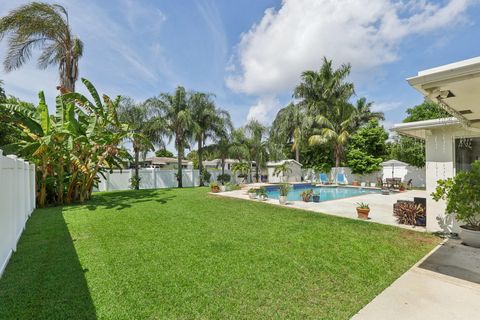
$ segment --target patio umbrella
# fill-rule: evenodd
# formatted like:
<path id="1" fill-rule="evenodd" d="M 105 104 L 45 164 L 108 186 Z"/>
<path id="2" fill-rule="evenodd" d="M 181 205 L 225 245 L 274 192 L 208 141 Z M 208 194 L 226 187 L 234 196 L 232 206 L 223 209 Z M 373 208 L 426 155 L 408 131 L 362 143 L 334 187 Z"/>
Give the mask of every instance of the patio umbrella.
<path id="1" fill-rule="evenodd" d="M 394 174 L 395 166 L 399 167 L 404 166 L 408 166 L 408 164 L 404 162 L 397 160 L 393 159 L 381 163 L 380 165 L 384 167 L 388 167 L 391 166 L 392 168 L 392 178 L 394 178 Z"/>

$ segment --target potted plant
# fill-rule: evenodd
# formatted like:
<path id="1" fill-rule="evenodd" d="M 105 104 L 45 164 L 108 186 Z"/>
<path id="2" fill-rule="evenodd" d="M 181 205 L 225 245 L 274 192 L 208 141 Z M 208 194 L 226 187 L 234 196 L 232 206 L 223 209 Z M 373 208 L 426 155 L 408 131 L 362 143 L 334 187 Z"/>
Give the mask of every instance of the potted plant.
<path id="1" fill-rule="evenodd" d="M 370 210 L 369 205 L 368 203 L 360 202 L 361 203 L 357 203 L 356 212 L 357 210 L 357 215 L 359 219 L 368 219 L 368 217 Z"/>
<path id="2" fill-rule="evenodd" d="M 211 182 L 210 184 L 211 192 L 216 193 L 217 193 L 221 190 L 220 189 L 217 182 Z"/>
<path id="3" fill-rule="evenodd" d="M 303 191 L 301 195 L 302 198 L 304 202 L 309 202 L 313 194 L 313 190 L 312 189 L 308 189 L 308 190 Z"/>
<path id="4" fill-rule="evenodd" d="M 399 191 L 404 192 L 406 189 L 405 183 L 400 183 L 399 187 Z"/>
<path id="5" fill-rule="evenodd" d="M 320 202 L 320 193 L 318 192 L 316 192 L 314 193 L 312 199 L 313 197 L 313 202 L 318 203 Z"/>
<path id="6" fill-rule="evenodd" d="M 265 187 L 261 187 L 258 192 L 258 198 L 259 200 L 264 201 L 268 199 L 268 197 L 267 192 Z"/>
<path id="7" fill-rule="evenodd" d="M 285 205 L 287 201 L 287 197 L 291 187 L 288 183 L 283 183 L 280 185 L 279 192 L 279 203 L 283 205 Z"/>
<path id="8" fill-rule="evenodd" d="M 405 224 L 415 226 L 425 226 L 426 219 L 425 218 L 425 210 L 423 206 L 412 201 L 402 201 L 398 200 L 396 204 L 394 204 L 393 214 L 399 224 Z"/>
<path id="9" fill-rule="evenodd" d="M 375 188 L 376 187 L 376 183 L 374 182 L 370 182 L 369 186 L 370 184 L 370 188 L 371 187 Z"/>
<path id="10" fill-rule="evenodd" d="M 352 182 L 353 187 L 354 186 L 360 186 L 360 185 L 359 181 L 355 180 Z"/>
<path id="11" fill-rule="evenodd" d="M 257 189 L 254 188 L 250 188 L 248 191 L 248 195 L 250 199 L 255 199 L 257 195 Z"/>
<path id="12" fill-rule="evenodd" d="M 220 187 L 220 191 L 223 192 L 227 191 L 226 190 L 226 188 L 225 184 L 229 182 L 231 177 L 230 176 L 229 174 L 221 174 L 217 177 L 217 181 L 221 183 Z"/>
<path id="13" fill-rule="evenodd" d="M 466 223 L 460 226 L 460 236 L 464 244 L 474 247 L 480 247 L 480 159 L 472 163 L 471 171 L 460 171 L 455 177 L 444 180 L 438 180 L 438 185 L 435 191 L 432 195 L 433 199 L 437 201 L 441 199 L 446 201 L 446 213 L 453 216 L 458 221 Z"/>

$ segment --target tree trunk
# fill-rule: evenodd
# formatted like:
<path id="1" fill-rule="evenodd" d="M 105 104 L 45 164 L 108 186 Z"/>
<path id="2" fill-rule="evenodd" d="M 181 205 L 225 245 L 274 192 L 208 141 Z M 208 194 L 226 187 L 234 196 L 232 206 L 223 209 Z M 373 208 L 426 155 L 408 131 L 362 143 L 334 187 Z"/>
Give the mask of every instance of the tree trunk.
<path id="1" fill-rule="evenodd" d="M 43 165 L 42 168 L 42 182 L 41 180 L 40 190 L 38 198 L 39 198 L 38 201 L 39 207 L 41 208 L 45 207 L 46 201 L 46 181 L 48 174 L 47 168 L 46 165 Z"/>
<path id="2" fill-rule="evenodd" d="M 64 169 L 63 158 L 61 158 L 59 162 L 59 169 L 58 173 L 57 182 L 58 183 L 57 188 L 58 204 L 62 205 L 63 203 L 64 205 Z"/>
<path id="3" fill-rule="evenodd" d="M 177 167 L 178 165 L 177 172 L 177 176 L 178 188 L 183 188 L 182 179 L 182 166 L 183 150 L 183 146 L 181 142 L 178 142 L 177 145 L 178 156 L 177 157 Z"/>
<path id="4" fill-rule="evenodd" d="M 298 162 L 300 162 L 300 152 L 299 145 L 300 144 L 296 143 L 295 152 L 295 160 Z"/>
<path id="5" fill-rule="evenodd" d="M 134 148 L 134 154 L 135 158 L 134 161 L 135 161 L 134 165 L 135 169 L 134 173 L 135 185 L 135 190 L 139 190 L 139 152 L 138 148 Z"/>
<path id="6" fill-rule="evenodd" d="M 258 184 L 259 180 L 259 162 L 257 159 L 256 164 L 256 181 Z"/>
<path id="7" fill-rule="evenodd" d="M 225 171 L 225 158 L 222 157 L 221 162 L 222 175 L 224 175 Z"/>
<path id="8" fill-rule="evenodd" d="M 335 148 L 335 159 L 336 167 L 340 167 L 341 157 L 341 148 L 338 144 Z"/>
<path id="9" fill-rule="evenodd" d="M 198 148 L 197 155 L 198 153 L 198 158 L 199 164 L 198 162 L 199 172 L 199 177 L 200 175 L 199 184 L 200 186 L 204 186 L 203 175 L 202 176 L 203 166 L 203 140 L 201 135 L 198 140 Z"/>

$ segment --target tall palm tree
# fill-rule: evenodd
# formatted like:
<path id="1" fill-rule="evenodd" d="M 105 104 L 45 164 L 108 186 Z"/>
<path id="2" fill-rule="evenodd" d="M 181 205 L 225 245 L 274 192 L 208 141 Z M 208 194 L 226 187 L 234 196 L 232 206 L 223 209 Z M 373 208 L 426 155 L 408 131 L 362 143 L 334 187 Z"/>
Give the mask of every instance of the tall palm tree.
<path id="1" fill-rule="evenodd" d="M 200 174 L 200 186 L 204 185 L 202 172 L 203 170 L 203 152 L 207 139 L 217 140 L 222 137 L 225 137 L 231 129 L 232 125 L 229 113 L 226 111 L 216 107 L 211 98 L 213 95 L 199 92 L 195 92 L 190 97 L 189 101 L 191 108 L 194 133 L 194 137 L 197 143 L 198 149 L 198 162 Z"/>
<path id="2" fill-rule="evenodd" d="M 286 143 L 291 143 L 292 145 L 291 149 L 295 152 L 295 158 L 297 162 L 300 162 L 300 147 L 306 137 L 307 133 L 312 126 L 314 121 L 313 117 L 312 117 L 305 112 L 300 104 L 296 105 L 292 103 L 280 110 L 272 124 L 270 132 L 272 137 L 275 142 Z"/>
<path id="3" fill-rule="evenodd" d="M 355 128 L 358 128 L 363 125 L 374 119 L 381 120 L 385 120 L 385 117 L 383 112 L 378 112 L 372 111 L 373 102 L 367 102 L 366 98 L 362 97 L 356 101 L 355 107 L 356 109 L 356 113 Z"/>
<path id="4" fill-rule="evenodd" d="M 136 104 L 130 97 L 123 97 L 118 110 L 118 115 L 120 122 L 127 124 L 129 127 L 129 131 L 134 134 L 128 137 L 128 139 L 132 144 L 134 155 L 134 176 L 132 180 L 132 185 L 137 191 L 139 188 L 139 184 L 140 180 L 139 175 L 139 158 L 140 154 L 153 150 L 153 146 L 163 146 L 162 135 L 164 132 L 164 123 L 158 119 L 151 119 L 148 108 L 145 104 Z"/>
<path id="5" fill-rule="evenodd" d="M 39 68 L 44 69 L 51 65 L 57 65 L 59 70 L 60 86 L 69 91 L 75 91 L 75 83 L 78 78 L 78 62 L 83 53 L 83 43 L 79 38 L 73 35 L 69 23 L 68 14 L 65 8 L 56 4 L 50 4 L 39 2 L 33 2 L 14 9 L 7 15 L 0 19 L 0 40 L 8 34 L 8 51 L 4 61 L 4 67 L 7 72 L 20 68 L 31 56 L 33 49 L 40 49 L 41 53 L 37 62 Z"/>
<path id="6" fill-rule="evenodd" d="M 294 90 L 294 97 L 301 100 L 300 104 L 304 106 L 308 114 L 313 115 L 321 114 L 333 106 L 339 101 L 347 101 L 354 93 L 354 84 L 346 81 L 352 67 L 348 64 L 343 64 L 338 68 L 334 70 L 332 60 L 328 60 L 324 56 L 322 65 L 319 71 L 306 71 L 301 74 L 301 82 Z"/>
<path id="7" fill-rule="evenodd" d="M 309 145 L 314 145 L 332 143 L 334 147 L 335 165 L 339 168 L 345 147 L 353 130 L 356 118 L 356 113 L 355 108 L 350 104 L 346 102 L 342 103 L 338 103 L 325 114 L 327 115 L 320 115 L 316 117 L 316 122 L 320 128 L 314 129 L 314 134 L 309 137 Z"/>
<path id="8" fill-rule="evenodd" d="M 255 174 L 255 178 L 258 183 L 259 180 L 259 170 L 264 167 L 267 159 L 267 151 L 268 145 L 266 140 L 264 139 L 267 132 L 267 127 L 266 127 L 256 120 L 252 120 L 245 125 L 245 131 L 247 135 L 246 143 L 248 147 L 250 160 L 255 161 L 256 165 Z"/>
<path id="9" fill-rule="evenodd" d="M 192 113 L 189 102 L 189 96 L 184 87 L 178 86 L 173 94 L 166 93 L 162 93 L 157 97 L 148 99 L 146 104 L 156 109 L 157 122 L 163 120 L 165 123 L 165 134 L 170 142 L 174 137 L 175 147 L 177 151 L 177 179 L 179 188 L 183 188 L 182 179 L 182 161 L 184 157 L 185 148 L 188 146 L 188 139 L 192 136 L 193 132 L 192 128 L 193 124 Z"/>
<path id="10" fill-rule="evenodd" d="M 221 163 L 222 175 L 225 174 L 225 160 L 228 158 L 238 159 L 242 162 L 249 158 L 249 150 L 246 143 L 246 139 L 243 128 L 239 128 L 231 132 L 231 133 L 221 137 L 216 143 L 209 145 L 205 147 L 205 151 L 212 154 L 221 159 Z"/>

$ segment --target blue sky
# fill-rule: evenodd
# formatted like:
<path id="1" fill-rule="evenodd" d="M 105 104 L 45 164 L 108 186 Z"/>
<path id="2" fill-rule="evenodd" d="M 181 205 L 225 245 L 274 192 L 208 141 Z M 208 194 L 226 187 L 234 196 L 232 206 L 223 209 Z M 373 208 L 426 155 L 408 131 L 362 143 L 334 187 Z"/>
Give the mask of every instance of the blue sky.
<path id="1" fill-rule="evenodd" d="M 235 125 L 240 126 L 253 117 L 268 124 L 272 121 L 278 109 L 291 102 L 291 92 L 302 70 L 319 68 L 324 55 L 337 63 L 352 63 L 351 80 L 355 82 L 357 95 L 375 102 L 375 108 L 386 113 L 386 127 L 403 119 L 405 109 L 422 101 L 422 97 L 406 83 L 405 78 L 415 75 L 420 70 L 480 55 L 480 26 L 475 22 L 480 13 L 478 1 L 461 0 L 427 1 L 402 1 L 376 0 L 369 1 L 297 0 L 276 1 L 272 0 L 139 1 L 129 0 L 105 1 L 59 1 L 69 11 L 73 31 L 85 42 L 84 56 L 80 62 L 80 75 L 91 80 L 100 92 L 113 96 L 120 94 L 130 96 L 140 101 L 182 85 L 189 89 L 215 93 L 217 105 L 231 112 Z M 35 101 L 37 92 L 43 89 L 52 105 L 57 81 L 57 70 L 53 67 L 46 70 L 37 70 L 33 60 L 24 67 L 8 74 L 0 70 L 0 79 L 4 80 L 7 92 L 26 100 Z M 26 1 L 11 0 L 0 2 L 0 15 L 5 13 Z M 0 45 L 0 60 L 6 55 L 5 40 Z"/>

